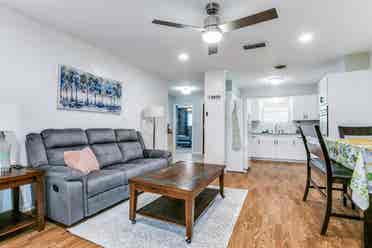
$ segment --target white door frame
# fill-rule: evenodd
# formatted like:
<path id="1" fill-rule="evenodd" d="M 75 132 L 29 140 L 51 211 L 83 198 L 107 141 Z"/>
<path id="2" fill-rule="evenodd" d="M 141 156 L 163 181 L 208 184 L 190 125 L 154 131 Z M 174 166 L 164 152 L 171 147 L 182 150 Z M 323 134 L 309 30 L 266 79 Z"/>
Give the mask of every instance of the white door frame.
<path id="1" fill-rule="evenodd" d="M 176 142 L 177 124 L 177 115 L 176 117 L 177 110 L 177 106 L 180 107 L 191 107 L 192 109 L 192 118 L 194 118 L 193 107 L 193 105 L 191 104 L 174 104 L 173 107 L 173 145 L 174 151 L 172 152 L 176 152 Z M 191 141 L 192 139 L 191 153 L 194 153 L 194 137 L 193 139 L 194 133 L 194 125 L 192 125 L 192 132 Z"/>

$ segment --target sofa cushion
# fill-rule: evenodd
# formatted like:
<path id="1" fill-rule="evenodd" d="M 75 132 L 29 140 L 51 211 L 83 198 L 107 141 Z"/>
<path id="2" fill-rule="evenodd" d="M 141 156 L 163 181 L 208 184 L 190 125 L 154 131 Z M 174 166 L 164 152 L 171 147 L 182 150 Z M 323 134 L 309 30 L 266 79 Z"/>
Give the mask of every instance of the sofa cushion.
<path id="1" fill-rule="evenodd" d="M 122 143 L 118 143 L 118 145 L 123 155 L 124 162 L 125 162 L 136 159 L 143 158 L 144 158 L 143 150 L 141 145 L 140 142 L 120 142 Z"/>
<path id="2" fill-rule="evenodd" d="M 80 146 L 64 147 L 47 149 L 46 151 L 48 160 L 50 165 L 61 166 L 65 166 L 64 153 L 64 152 L 71 151 L 79 151 L 87 147 L 87 145 L 82 145 L 84 146 Z"/>
<path id="3" fill-rule="evenodd" d="M 166 159 L 138 159 L 131 161 L 128 163 L 117 164 L 106 167 L 104 170 L 119 170 L 125 172 L 125 184 L 128 184 L 128 180 L 133 177 L 139 176 L 149 172 L 159 170 L 168 166 L 168 163 Z"/>
<path id="4" fill-rule="evenodd" d="M 125 175 L 126 174 L 121 171 L 115 170 L 102 170 L 98 171 L 95 171 L 88 174 L 87 179 L 87 197 L 91 197 L 109 190 L 120 186 L 124 185 L 125 179 Z"/>
<path id="5" fill-rule="evenodd" d="M 113 129 L 87 129 L 86 132 L 89 142 L 89 144 L 100 144 L 111 143 L 115 143 L 116 141 L 115 133 Z"/>
<path id="6" fill-rule="evenodd" d="M 47 129 L 43 131 L 42 131 L 41 135 L 43 138 L 44 143 L 46 148 L 48 149 L 53 148 L 63 147 L 70 146 L 68 147 L 87 145 L 88 141 L 87 137 L 85 133 L 82 129 Z"/>
<path id="7" fill-rule="evenodd" d="M 115 131 L 117 142 L 129 142 L 138 141 L 139 138 L 138 137 L 137 132 L 133 129 L 117 129 L 119 130 L 115 130 Z"/>
<path id="8" fill-rule="evenodd" d="M 93 151 L 96 156 L 100 166 L 100 168 L 102 168 L 106 166 L 118 163 L 124 162 L 122 155 L 118 146 L 116 143 L 109 143 L 107 144 L 96 144 L 91 146 L 91 147 Z"/>

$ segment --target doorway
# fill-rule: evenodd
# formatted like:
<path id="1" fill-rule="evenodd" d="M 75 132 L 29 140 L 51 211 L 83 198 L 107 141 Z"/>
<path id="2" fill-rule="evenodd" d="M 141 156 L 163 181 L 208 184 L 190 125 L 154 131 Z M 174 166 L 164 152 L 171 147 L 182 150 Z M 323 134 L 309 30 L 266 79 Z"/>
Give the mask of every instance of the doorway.
<path id="1" fill-rule="evenodd" d="M 187 106 L 182 106 L 176 105 L 175 108 L 175 129 L 174 127 L 175 133 L 175 149 L 176 153 L 192 153 L 193 141 L 193 110 L 191 105 Z"/>

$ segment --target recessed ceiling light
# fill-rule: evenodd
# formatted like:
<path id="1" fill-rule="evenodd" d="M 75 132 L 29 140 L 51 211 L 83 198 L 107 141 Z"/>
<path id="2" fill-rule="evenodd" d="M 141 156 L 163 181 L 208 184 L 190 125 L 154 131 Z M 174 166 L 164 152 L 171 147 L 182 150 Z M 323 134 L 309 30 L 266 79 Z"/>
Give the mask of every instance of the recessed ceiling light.
<path id="1" fill-rule="evenodd" d="M 195 87 L 191 86 L 182 86 L 174 88 L 182 93 L 180 94 L 186 95 L 190 95 L 195 89 L 196 91 Z"/>
<path id="2" fill-rule="evenodd" d="M 189 60 L 189 55 L 186 53 L 183 53 L 179 54 L 178 58 L 181 62 L 185 62 Z"/>
<path id="3" fill-rule="evenodd" d="M 313 39 L 314 38 L 312 33 L 302 33 L 299 37 L 298 39 L 300 42 L 305 44 L 311 42 Z"/>
<path id="4" fill-rule="evenodd" d="M 283 77 L 279 76 L 272 76 L 268 78 L 267 77 L 267 81 L 271 83 L 273 85 L 277 85 L 282 83 L 286 80 Z"/>

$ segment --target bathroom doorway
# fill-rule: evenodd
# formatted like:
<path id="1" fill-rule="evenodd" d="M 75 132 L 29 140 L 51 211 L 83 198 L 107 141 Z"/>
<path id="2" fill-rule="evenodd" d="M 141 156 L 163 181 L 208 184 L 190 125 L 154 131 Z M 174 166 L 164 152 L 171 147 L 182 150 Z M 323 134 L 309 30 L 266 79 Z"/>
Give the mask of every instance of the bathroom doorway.
<path id="1" fill-rule="evenodd" d="M 193 110 L 191 105 L 187 106 L 182 106 L 176 105 L 175 108 L 175 146 L 174 146 L 177 153 L 192 153 L 193 139 L 193 124 L 192 126 L 193 120 Z"/>

